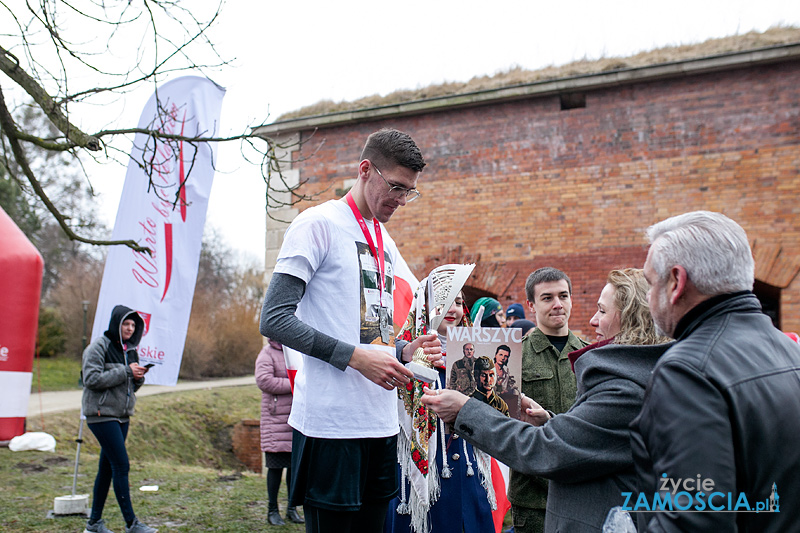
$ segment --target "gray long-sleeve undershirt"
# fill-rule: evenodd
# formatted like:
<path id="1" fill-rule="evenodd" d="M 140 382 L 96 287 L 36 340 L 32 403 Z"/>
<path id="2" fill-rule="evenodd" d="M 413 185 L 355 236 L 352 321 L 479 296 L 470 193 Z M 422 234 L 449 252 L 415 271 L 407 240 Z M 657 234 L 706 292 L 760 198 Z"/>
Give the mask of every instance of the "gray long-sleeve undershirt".
<path id="1" fill-rule="evenodd" d="M 347 366 L 354 350 L 354 346 L 329 336 L 309 326 L 298 319 L 295 314 L 297 306 L 304 295 L 306 284 L 299 278 L 288 274 L 274 273 L 263 302 L 260 324 L 260 331 L 262 335 L 298 351 L 327 362 L 343 371 Z M 408 341 L 396 340 L 396 358 L 402 362 L 402 350 Z"/>
<path id="2" fill-rule="evenodd" d="M 263 302 L 260 324 L 261 334 L 293 349 L 324 361 L 341 370 L 345 370 L 354 351 L 354 346 L 325 334 L 315 329 L 298 319 L 295 314 L 297 307 L 305 292 L 306 286 L 304 280 L 288 274 L 274 273 Z"/>

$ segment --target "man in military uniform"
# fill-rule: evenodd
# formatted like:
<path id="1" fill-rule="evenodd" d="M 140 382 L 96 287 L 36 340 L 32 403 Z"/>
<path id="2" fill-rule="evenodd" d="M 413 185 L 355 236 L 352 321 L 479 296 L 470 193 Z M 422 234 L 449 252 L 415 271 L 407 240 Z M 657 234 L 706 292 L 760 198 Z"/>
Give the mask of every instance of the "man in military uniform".
<path id="1" fill-rule="evenodd" d="M 535 316 L 537 327 L 522 339 L 522 392 L 538 403 L 544 408 L 557 414 L 567 411 L 576 399 L 577 384 L 567 354 L 586 346 L 586 342 L 574 335 L 569 329 L 568 323 L 572 305 L 571 297 L 572 287 L 570 279 L 564 272 L 552 267 L 543 267 L 528 276 L 526 283 L 527 305 Z M 548 483 L 546 479 L 521 474 L 511 470 L 508 496 L 511 503 L 515 533 L 540 533 L 544 531 L 544 523 Z"/>
<path id="2" fill-rule="evenodd" d="M 476 398 L 493 407 L 507 416 L 509 413 L 508 405 L 495 391 L 496 378 L 495 365 L 491 358 L 485 356 L 475 359 L 474 370 L 474 377 L 476 384 L 476 389 L 471 395 L 472 398 Z"/>
<path id="3" fill-rule="evenodd" d="M 448 388 L 456 390 L 466 395 L 470 395 L 476 388 L 476 384 L 473 372 L 475 360 L 475 349 L 473 343 L 466 343 L 463 347 L 463 358 L 455 362 L 451 370 L 450 380 Z"/>

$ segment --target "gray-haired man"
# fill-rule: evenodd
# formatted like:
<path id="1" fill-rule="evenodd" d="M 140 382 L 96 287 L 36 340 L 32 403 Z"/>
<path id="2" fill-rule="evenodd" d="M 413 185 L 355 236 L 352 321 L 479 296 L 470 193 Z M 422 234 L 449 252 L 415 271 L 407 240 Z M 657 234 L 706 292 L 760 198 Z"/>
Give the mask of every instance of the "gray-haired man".
<path id="1" fill-rule="evenodd" d="M 795 466 L 800 463 L 800 449 L 795 442 L 800 430 L 800 348 L 771 324 L 753 293 L 754 262 L 745 231 L 734 221 L 718 213 L 700 211 L 669 218 L 647 229 L 651 244 L 643 271 L 651 287 L 647 297 L 656 326 L 678 341 L 659 361 L 647 389 L 643 409 L 631 425 L 634 457 L 640 477 L 640 505 L 634 510 L 652 510 L 657 492 L 661 502 L 671 492 L 672 508 L 694 512 L 659 512 L 649 515 L 648 531 L 733 531 L 774 532 L 796 530 L 796 511 L 800 485 Z M 764 512 L 784 503 L 784 512 Z"/>

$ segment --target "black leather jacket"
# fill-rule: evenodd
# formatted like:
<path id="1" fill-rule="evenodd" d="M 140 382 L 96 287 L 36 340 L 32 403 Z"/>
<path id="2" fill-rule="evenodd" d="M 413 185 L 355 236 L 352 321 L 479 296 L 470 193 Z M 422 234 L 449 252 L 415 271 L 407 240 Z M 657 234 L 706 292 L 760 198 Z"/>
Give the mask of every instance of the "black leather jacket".
<path id="1" fill-rule="evenodd" d="M 677 343 L 659 360 L 648 387 L 641 413 L 632 423 L 632 447 L 642 493 L 652 502 L 654 493 L 665 495 L 665 483 L 682 483 L 675 493 L 687 491 L 674 509 L 683 509 L 691 502 L 690 512 L 661 512 L 639 516 L 640 531 L 647 520 L 647 531 L 724 532 L 777 532 L 798 531 L 797 515 L 800 510 L 800 446 L 797 441 L 800 430 L 800 347 L 773 326 L 750 291 L 718 296 L 700 304 L 678 324 Z M 753 511 L 761 504 L 768 508 L 775 484 L 779 512 L 746 512 L 741 493 Z M 706 486 L 696 491 L 698 477 Z"/>

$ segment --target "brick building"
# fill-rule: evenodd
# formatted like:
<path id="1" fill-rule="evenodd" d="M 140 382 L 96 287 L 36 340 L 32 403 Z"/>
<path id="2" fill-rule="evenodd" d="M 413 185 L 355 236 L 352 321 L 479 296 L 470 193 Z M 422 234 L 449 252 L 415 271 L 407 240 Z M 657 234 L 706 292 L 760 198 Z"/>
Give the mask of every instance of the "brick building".
<path id="1" fill-rule="evenodd" d="M 397 211 L 387 226 L 413 270 L 420 278 L 436 265 L 451 262 L 477 262 L 467 290 L 468 303 L 483 295 L 495 296 L 504 305 L 525 300 L 524 282 L 530 271 L 550 264 L 566 271 L 574 282 L 572 329 L 594 338 L 588 322 L 609 269 L 643 264 L 646 253 L 645 228 L 673 214 L 702 209 L 722 212 L 738 221 L 748 232 L 756 260 L 756 292 L 773 320 L 784 330 L 800 331 L 800 46 L 796 43 L 647 66 L 610 71 L 344 112 L 279 121 L 258 130 L 274 139 L 301 141 L 288 150 L 293 163 L 285 175 L 301 185 L 299 193 L 319 195 L 316 200 L 271 212 L 284 221 L 317 202 L 340 197 L 352 183 L 360 150 L 368 134 L 382 127 L 394 127 L 412 134 L 429 163 L 417 184 L 423 198 Z M 271 272 L 285 225 L 268 220 L 266 269 Z"/>

